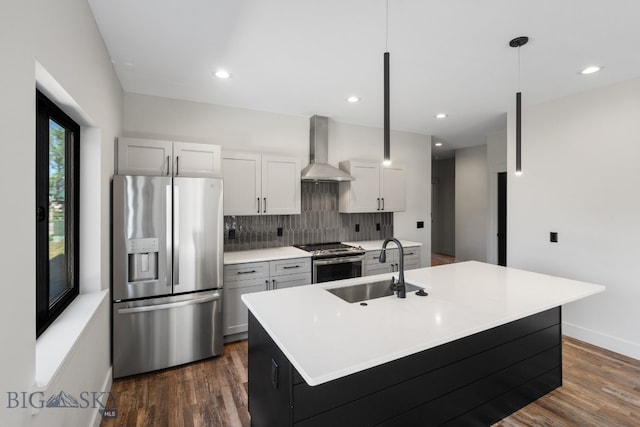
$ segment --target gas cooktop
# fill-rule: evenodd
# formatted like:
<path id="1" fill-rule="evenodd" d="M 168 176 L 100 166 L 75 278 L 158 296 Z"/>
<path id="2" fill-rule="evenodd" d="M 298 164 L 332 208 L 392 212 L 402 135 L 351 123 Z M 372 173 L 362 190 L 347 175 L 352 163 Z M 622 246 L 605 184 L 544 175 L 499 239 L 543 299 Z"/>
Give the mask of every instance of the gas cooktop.
<path id="1" fill-rule="evenodd" d="M 312 253 L 313 258 L 320 258 L 336 256 L 357 255 L 366 253 L 361 247 L 352 246 L 337 242 L 332 242 L 330 243 L 319 243 L 300 245 L 293 245 L 297 248 Z"/>

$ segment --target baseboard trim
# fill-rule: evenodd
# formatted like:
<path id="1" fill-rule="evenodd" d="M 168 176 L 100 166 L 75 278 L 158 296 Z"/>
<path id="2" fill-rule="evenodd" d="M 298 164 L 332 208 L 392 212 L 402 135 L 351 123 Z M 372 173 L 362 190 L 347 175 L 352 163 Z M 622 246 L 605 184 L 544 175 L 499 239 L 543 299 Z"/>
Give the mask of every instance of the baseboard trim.
<path id="1" fill-rule="evenodd" d="M 606 349 L 635 359 L 640 360 L 640 343 L 636 343 L 616 337 L 604 334 L 600 332 L 579 326 L 571 323 L 563 322 L 563 333 L 566 335 Z"/>

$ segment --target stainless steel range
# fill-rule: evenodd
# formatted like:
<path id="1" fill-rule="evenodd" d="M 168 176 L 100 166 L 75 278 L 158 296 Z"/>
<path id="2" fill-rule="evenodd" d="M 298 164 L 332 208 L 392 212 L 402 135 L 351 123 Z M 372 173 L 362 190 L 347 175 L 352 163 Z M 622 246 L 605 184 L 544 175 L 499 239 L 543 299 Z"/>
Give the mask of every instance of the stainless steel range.
<path id="1" fill-rule="evenodd" d="M 361 277 L 365 251 L 360 247 L 356 247 L 336 242 L 331 243 L 323 243 L 300 245 L 294 246 L 312 254 L 312 283 L 317 283 L 350 278 Z"/>

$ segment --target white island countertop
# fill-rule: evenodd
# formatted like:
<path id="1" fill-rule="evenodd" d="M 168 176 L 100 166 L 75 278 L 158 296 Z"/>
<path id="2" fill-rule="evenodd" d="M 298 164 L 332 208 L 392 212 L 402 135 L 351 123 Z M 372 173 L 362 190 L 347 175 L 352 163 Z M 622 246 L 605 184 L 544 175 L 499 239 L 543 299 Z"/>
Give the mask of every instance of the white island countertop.
<path id="1" fill-rule="evenodd" d="M 291 246 L 281 247 L 261 249 L 247 250 L 227 252 L 224 253 L 224 265 L 237 264 L 251 262 L 257 262 L 306 257 L 311 257 L 311 253 Z"/>
<path id="2" fill-rule="evenodd" d="M 406 300 L 391 296 L 367 301 L 367 306 L 346 302 L 324 289 L 387 279 L 396 273 L 242 295 L 242 300 L 308 384 L 314 386 L 428 349 L 604 291 L 603 286 L 488 264 L 470 261 L 459 263 L 405 271 L 406 282 L 424 287 L 430 295 L 423 297 L 408 292 Z"/>

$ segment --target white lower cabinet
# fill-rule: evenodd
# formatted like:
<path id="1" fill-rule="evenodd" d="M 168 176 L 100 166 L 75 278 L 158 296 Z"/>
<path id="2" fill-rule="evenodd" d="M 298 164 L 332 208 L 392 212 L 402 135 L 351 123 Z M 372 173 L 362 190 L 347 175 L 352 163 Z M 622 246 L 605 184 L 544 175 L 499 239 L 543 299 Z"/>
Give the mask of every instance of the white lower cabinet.
<path id="1" fill-rule="evenodd" d="M 291 259 L 224 265 L 223 323 L 223 333 L 226 342 L 246 338 L 246 333 L 248 329 L 248 311 L 241 299 L 242 294 L 306 285 L 311 284 L 311 258 L 296 258 Z"/>
<path id="2" fill-rule="evenodd" d="M 381 249 L 366 251 L 363 269 L 363 276 L 366 276 L 399 271 L 399 252 L 397 248 L 386 249 L 386 263 L 379 263 L 379 257 Z M 420 256 L 420 249 L 419 245 L 414 247 L 404 247 L 404 271 L 421 267 Z"/>
<path id="3" fill-rule="evenodd" d="M 227 336 L 246 332 L 248 328 L 248 311 L 240 299 L 243 294 L 268 290 L 269 281 L 269 262 L 256 262 L 254 263 L 249 263 L 228 265 L 224 266 L 223 317 L 223 335 Z"/>

